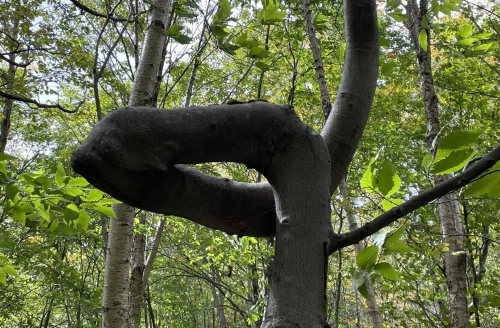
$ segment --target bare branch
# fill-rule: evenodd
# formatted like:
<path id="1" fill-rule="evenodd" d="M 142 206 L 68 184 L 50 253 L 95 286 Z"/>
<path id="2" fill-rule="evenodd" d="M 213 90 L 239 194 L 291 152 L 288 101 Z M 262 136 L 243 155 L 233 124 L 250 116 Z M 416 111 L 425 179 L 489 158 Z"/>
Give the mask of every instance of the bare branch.
<path id="1" fill-rule="evenodd" d="M 462 173 L 423 192 L 400 205 L 395 207 L 374 219 L 358 229 L 351 232 L 338 235 L 332 235 L 330 252 L 333 252 L 344 247 L 355 244 L 399 219 L 400 218 L 437 199 L 472 182 L 485 171 L 493 166 L 496 162 L 500 160 L 500 146 L 498 146 L 486 155 L 474 165 Z"/>
<path id="2" fill-rule="evenodd" d="M 83 103 L 83 101 L 79 103 L 76 109 L 72 110 L 65 109 L 64 107 L 59 104 L 43 104 L 33 99 L 28 98 L 20 96 L 9 94 L 4 92 L 0 90 L 0 96 L 10 99 L 23 102 L 29 104 L 34 104 L 36 107 L 41 108 L 56 108 L 64 112 L 69 113 L 74 113 L 78 111 L 80 107 Z"/>
<path id="3" fill-rule="evenodd" d="M 124 18 L 114 17 L 108 14 L 104 14 L 94 10 L 86 6 L 80 2 L 75 0 L 70 0 L 75 6 L 79 8 L 83 11 L 91 14 L 95 16 L 100 17 L 106 18 L 111 20 L 116 21 L 130 22 L 128 18 Z"/>

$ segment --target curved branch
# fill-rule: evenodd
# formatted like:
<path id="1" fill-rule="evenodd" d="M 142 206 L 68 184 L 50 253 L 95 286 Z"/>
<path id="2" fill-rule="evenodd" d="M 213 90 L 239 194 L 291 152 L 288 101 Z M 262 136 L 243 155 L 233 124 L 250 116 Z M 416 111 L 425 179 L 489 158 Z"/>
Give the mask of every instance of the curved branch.
<path id="1" fill-rule="evenodd" d="M 209 176 L 178 164 L 192 164 L 216 161 L 227 161 L 243 163 L 260 171 L 271 181 L 283 169 L 282 154 L 292 152 L 292 142 L 298 135 L 322 139 L 301 122 L 292 109 L 286 105 L 277 105 L 259 101 L 251 103 L 167 110 L 139 107 L 127 107 L 118 109 L 110 113 L 97 125 L 83 145 L 72 153 L 72 165 L 75 170 L 95 186 L 127 204 L 155 212 L 180 216 L 201 224 L 232 234 L 259 236 L 272 236 L 275 232 L 275 211 L 273 191 L 269 183 L 247 184 Z M 291 160 L 286 160 L 289 168 Z"/>
<path id="2" fill-rule="evenodd" d="M 332 253 L 337 250 L 347 246 L 355 244 L 392 223 L 402 217 L 431 202 L 432 201 L 441 197 L 470 183 L 488 169 L 492 167 L 496 162 L 500 160 L 500 146 L 498 146 L 486 155 L 473 166 L 462 173 L 423 192 L 400 205 L 395 207 L 374 219 L 358 229 L 351 232 L 338 235 L 332 235 L 330 249 Z"/>
<path id="3" fill-rule="evenodd" d="M 83 103 L 83 101 L 79 103 L 76 109 L 72 110 L 65 109 L 64 107 L 59 104 L 46 104 L 40 103 L 36 100 L 20 96 L 9 94 L 4 92 L 0 90 L 0 96 L 10 99 L 30 104 L 30 103 L 35 105 L 36 107 L 41 108 L 56 108 L 64 112 L 69 113 L 73 113 L 77 112 L 80 107 Z"/>
<path id="4" fill-rule="evenodd" d="M 379 56 L 379 48 L 378 27 L 376 9 L 376 2 L 372 0 L 344 0 L 344 11 L 346 31 L 346 53 L 343 73 L 340 86 L 331 112 L 321 134 L 327 143 L 331 159 L 331 185 L 330 189 L 332 193 L 337 187 L 353 157 L 365 127 L 374 97 L 378 74 Z"/>

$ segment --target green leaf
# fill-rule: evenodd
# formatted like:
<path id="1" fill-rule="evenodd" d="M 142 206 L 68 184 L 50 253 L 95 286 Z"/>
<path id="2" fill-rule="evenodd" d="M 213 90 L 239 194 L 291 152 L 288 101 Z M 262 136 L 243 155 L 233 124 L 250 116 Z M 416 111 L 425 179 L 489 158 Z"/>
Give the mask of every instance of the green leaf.
<path id="1" fill-rule="evenodd" d="M 225 38 L 225 36 L 229 34 L 222 26 L 216 25 L 212 25 L 211 28 L 212 33 L 221 41 Z"/>
<path id="2" fill-rule="evenodd" d="M 473 158 L 476 153 L 472 150 L 467 149 L 451 152 L 449 156 L 442 160 L 436 163 L 431 167 L 430 172 L 434 174 L 448 174 L 459 170 L 463 168 L 465 164 Z"/>
<path id="3" fill-rule="evenodd" d="M 422 164 L 425 169 L 428 170 L 431 164 L 433 159 L 431 154 L 429 153 L 427 153 L 424 157 L 422 161 Z"/>
<path id="4" fill-rule="evenodd" d="M 374 178 L 373 173 L 374 167 L 373 165 L 376 159 L 372 159 L 370 163 L 368 164 L 360 182 L 360 187 L 364 189 L 375 189 Z"/>
<path id="5" fill-rule="evenodd" d="M 98 206 L 94 206 L 94 209 L 99 212 L 107 216 L 111 217 L 116 218 L 116 214 L 115 213 L 111 207 Z"/>
<path id="6" fill-rule="evenodd" d="M 219 8 L 214 17 L 213 22 L 216 23 L 224 21 L 231 15 L 231 8 L 230 4 L 228 0 L 221 0 L 219 4 Z"/>
<path id="7" fill-rule="evenodd" d="M 67 236 L 73 236 L 76 232 L 77 231 L 73 228 L 65 224 L 61 224 L 63 223 L 59 224 L 55 230 L 55 232 L 57 232 Z M 74 239 L 73 237 L 72 239 Z"/>
<path id="8" fill-rule="evenodd" d="M 15 266 L 9 265 L 5 265 L 3 268 L 6 273 L 13 276 L 17 276 L 18 274 L 15 268 L 13 267 Z"/>
<path id="9" fill-rule="evenodd" d="M 468 47 L 478 39 L 475 38 L 467 38 L 459 40 L 454 44 L 458 47 L 463 47 L 461 48 Z"/>
<path id="10" fill-rule="evenodd" d="M 374 267 L 374 271 L 378 272 L 379 273 L 385 278 L 394 281 L 399 281 L 400 279 L 398 272 L 388 263 L 384 262 L 380 262 Z"/>
<path id="11" fill-rule="evenodd" d="M 79 177 L 78 178 L 74 178 L 70 179 L 68 183 L 67 184 L 68 186 L 72 186 L 76 187 L 77 186 L 84 187 L 88 185 L 89 184 L 87 180 L 85 178 Z"/>
<path id="12" fill-rule="evenodd" d="M 457 6 L 458 5 L 452 2 L 447 2 L 443 4 L 445 5 L 444 6 L 448 8 L 452 11 L 460 12 L 462 10 Z"/>
<path id="13" fill-rule="evenodd" d="M 15 157 L 4 153 L 0 153 L 0 161 L 5 161 L 16 160 L 17 158 Z"/>
<path id="14" fill-rule="evenodd" d="M 78 219 L 79 217 L 79 212 L 77 207 L 73 204 L 70 204 L 65 208 L 64 213 L 64 218 L 67 223 Z"/>
<path id="15" fill-rule="evenodd" d="M 229 54 L 234 56 L 235 55 L 236 55 L 235 51 L 239 49 L 241 47 L 232 44 L 226 43 L 222 44 L 220 44 L 219 47 L 220 49 Z"/>
<path id="16" fill-rule="evenodd" d="M 259 58 L 261 59 L 266 57 L 269 55 L 269 51 L 265 50 L 264 48 L 258 47 L 253 47 L 250 49 L 249 56 L 249 57 L 254 58 Z"/>
<path id="17" fill-rule="evenodd" d="M 414 250 L 404 242 L 400 241 L 396 241 L 389 246 L 386 246 L 385 251 L 384 249 L 383 255 L 393 254 L 406 253 L 414 252 Z"/>
<path id="18" fill-rule="evenodd" d="M 183 26 L 181 25 L 175 24 L 168 28 L 166 32 L 166 35 L 172 37 L 176 37 L 180 35 L 181 34 L 180 32 L 183 28 Z"/>
<path id="19" fill-rule="evenodd" d="M 4 270 L 1 267 L 0 269 L 0 284 L 5 285 L 7 284 L 6 278 L 6 274 Z"/>
<path id="20" fill-rule="evenodd" d="M 440 161 L 445 158 L 451 154 L 451 152 L 471 148 L 477 141 L 479 137 L 483 132 L 479 131 L 468 131 L 456 130 L 451 132 L 440 141 L 436 154 L 435 161 Z"/>
<path id="21" fill-rule="evenodd" d="M 261 61 L 257 61 L 255 65 L 259 68 L 265 71 L 273 69 L 274 68 L 270 65 Z"/>
<path id="22" fill-rule="evenodd" d="M 395 242 L 399 241 L 399 240 L 404 233 L 406 228 L 405 226 L 402 226 L 396 230 L 390 231 L 392 232 L 388 234 L 389 236 L 387 239 L 387 240 L 384 245 L 387 249 L 387 247 L 391 247 Z"/>
<path id="23" fill-rule="evenodd" d="M 484 177 L 468 185 L 463 193 L 463 197 L 477 196 L 481 196 L 490 193 L 492 193 L 500 188 L 500 172 L 495 172 Z"/>
<path id="24" fill-rule="evenodd" d="M 17 195 L 19 191 L 19 189 L 17 186 L 13 185 L 7 185 L 6 188 L 6 194 L 8 198 L 14 202 L 14 200 Z"/>
<path id="25" fill-rule="evenodd" d="M 339 61 L 340 63 L 344 63 L 345 58 L 346 44 L 347 43 L 342 43 L 338 49 L 336 51 L 337 57 L 338 55 Z"/>
<path id="26" fill-rule="evenodd" d="M 103 198 L 103 194 L 100 190 L 94 189 L 91 189 L 85 198 L 85 201 L 89 201 L 87 202 L 93 201 L 97 201 Z"/>
<path id="27" fill-rule="evenodd" d="M 25 225 L 26 220 L 26 216 L 25 212 L 21 207 L 16 205 L 13 209 L 13 213 L 14 217 L 16 220 L 17 221 L 23 225 Z"/>
<path id="28" fill-rule="evenodd" d="M 354 269 L 352 271 L 352 286 L 354 291 L 355 291 L 361 286 L 365 283 L 365 277 L 358 272 L 358 270 Z"/>
<path id="29" fill-rule="evenodd" d="M 426 53 L 428 48 L 428 43 L 427 34 L 425 29 L 422 29 L 418 37 L 419 43 L 422 48 Z"/>
<path id="30" fill-rule="evenodd" d="M 80 231 L 85 232 L 88 230 L 89 219 L 89 215 L 87 213 L 84 209 L 81 209 L 79 212 L 79 216 L 75 223 L 76 226 Z"/>
<path id="31" fill-rule="evenodd" d="M 59 163 L 56 171 L 55 178 L 54 178 L 57 185 L 57 186 L 61 187 L 64 185 L 64 181 L 66 176 L 65 171 L 61 164 Z"/>
<path id="32" fill-rule="evenodd" d="M 50 224 L 48 228 L 48 230 L 52 232 L 55 231 L 55 230 L 58 226 L 59 225 L 59 221 L 57 220 L 53 220 Z"/>
<path id="33" fill-rule="evenodd" d="M 385 211 L 388 211 L 394 207 L 399 205 L 403 203 L 404 200 L 402 199 L 391 199 L 387 200 L 383 200 L 381 204 Z"/>
<path id="34" fill-rule="evenodd" d="M 83 194 L 83 191 L 81 190 L 82 189 L 65 186 L 58 190 L 62 193 L 62 194 L 73 197 L 79 196 Z"/>
<path id="35" fill-rule="evenodd" d="M 386 39 L 386 38 L 380 36 L 379 39 L 379 45 L 382 47 L 386 47 L 390 45 L 390 39 Z"/>
<path id="36" fill-rule="evenodd" d="M 54 184 L 54 181 L 53 181 L 49 178 L 45 176 L 41 176 L 35 179 L 34 180 L 35 183 L 45 188 L 48 188 Z"/>
<path id="37" fill-rule="evenodd" d="M 286 12 L 279 12 L 279 1 L 275 0 L 263 0 L 263 9 L 258 12 L 257 19 L 260 24 L 267 25 L 273 25 L 279 23 L 284 20 L 287 14 Z"/>
<path id="38" fill-rule="evenodd" d="M 375 184 L 377 188 L 383 195 L 387 197 L 389 196 L 399 189 L 401 183 L 401 179 L 399 177 L 394 171 L 394 166 L 392 162 L 385 162 L 378 174 L 375 180 Z"/>
<path id="39" fill-rule="evenodd" d="M 466 23 L 461 25 L 460 26 L 458 29 L 458 35 L 463 38 L 465 38 L 471 35 L 472 33 L 472 24 L 470 23 Z"/>
<path id="40" fill-rule="evenodd" d="M 366 299 L 369 300 L 369 296 L 366 285 L 366 281 L 365 283 L 361 285 L 358 289 L 359 293 Z"/>
<path id="41" fill-rule="evenodd" d="M 259 42 L 255 40 L 248 40 L 248 34 L 245 32 L 243 32 L 238 39 L 237 42 L 240 46 L 248 48 L 256 47 L 261 44 Z"/>
<path id="42" fill-rule="evenodd" d="M 182 35 L 180 35 L 172 38 L 175 40 L 175 41 L 181 44 L 189 44 L 192 40 L 189 36 L 180 34 Z"/>
<path id="43" fill-rule="evenodd" d="M 50 221 L 50 215 L 48 211 L 50 211 L 50 206 L 46 211 L 44 207 L 39 201 L 33 201 L 34 208 L 35 208 L 37 213 L 44 219 L 47 221 Z"/>
<path id="44" fill-rule="evenodd" d="M 366 248 L 365 248 L 358 253 L 356 257 L 356 262 L 359 268 L 366 271 L 370 271 L 372 269 L 376 262 L 378 256 L 379 248 L 375 245 L 373 245 Z"/>

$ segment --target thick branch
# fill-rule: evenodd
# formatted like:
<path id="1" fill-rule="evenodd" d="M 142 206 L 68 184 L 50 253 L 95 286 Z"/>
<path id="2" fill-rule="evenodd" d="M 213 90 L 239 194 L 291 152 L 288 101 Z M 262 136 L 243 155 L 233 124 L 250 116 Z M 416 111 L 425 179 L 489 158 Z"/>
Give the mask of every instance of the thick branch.
<path id="1" fill-rule="evenodd" d="M 224 105 L 171 110 L 163 110 L 148 108 L 121 108 L 110 113 L 99 123 L 83 145 L 73 153 L 72 162 L 74 170 L 87 178 L 94 185 L 127 204 L 155 212 L 184 217 L 209 227 L 214 228 L 233 234 L 260 236 L 274 235 L 275 216 L 273 193 L 268 183 L 245 184 L 205 175 L 177 164 L 193 164 L 217 161 L 239 162 L 258 169 L 272 182 L 275 173 L 272 168 L 278 159 L 278 155 L 286 151 L 292 139 L 300 133 L 313 136 L 314 132 L 302 123 L 291 108 L 285 105 L 276 105 L 265 102 L 255 102 L 246 104 Z"/>
<path id="2" fill-rule="evenodd" d="M 379 46 L 377 17 L 376 12 L 376 2 L 372 0 L 344 0 L 344 11 L 346 31 L 346 54 L 341 83 L 331 112 L 321 134 L 327 143 L 330 154 L 332 167 L 331 172 L 331 185 L 330 189 L 332 193 L 337 187 L 352 159 L 364 130 L 369 114 L 375 92 L 378 73 Z"/>
<path id="3" fill-rule="evenodd" d="M 333 252 L 344 247 L 355 244 L 376 232 L 389 225 L 393 222 L 427 204 L 434 200 L 439 198 L 470 183 L 488 169 L 492 167 L 496 162 L 500 160 L 500 146 L 498 146 L 475 164 L 464 172 L 423 192 L 400 205 L 395 207 L 374 219 L 358 229 L 351 232 L 338 235 L 332 235 L 332 238 L 330 251 Z"/>
<path id="4" fill-rule="evenodd" d="M 19 101 L 30 104 L 29 103 L 33 104 L 39 108 L 56 108 L 64 112 L 69 113 L 76 113 L 83 102 L 80 103 L 75 110 L 68 110 L 63 107 L 59 104 L 43 104 L 33 99 L 28 98 L 20 96 L 9 94 L 4 92 L 0 90 L 0 96 L 10 99 Z"/>

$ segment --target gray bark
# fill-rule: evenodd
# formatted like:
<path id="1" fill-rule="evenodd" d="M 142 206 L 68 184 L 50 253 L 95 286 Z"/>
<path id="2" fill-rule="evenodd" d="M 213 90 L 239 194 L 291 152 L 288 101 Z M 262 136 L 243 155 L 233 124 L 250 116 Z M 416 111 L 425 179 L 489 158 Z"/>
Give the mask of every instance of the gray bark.
<path id="1" fill-rule="evenodd" d="M 464 328 L 468 327 L 467 295 L 466 254 L 463 239 L 463 226 L 458 197 L 453 191 L 438 199 L 438 208 L 439 218 L 442 234 L 442 241 L 444 245 L 448 245 L 449 249 L 444 256 L 444 261 L 450 301 L 451 327 Z M 421 0 L 419 9 L 415 0 L 407 2 L 407 10 L 411 18 L 406 24 L 409 30 L 416 54 L 421 83 L 422 95 L 424 103 L 427 128 L 426 143 L 430 152 L 434 155 L 439 143 L 440 123 L 438 101 L 434 88 L 431 58 L 431 39 L 430 30 L 427 28 L 427 49 L 423 49 L 418 41 L 418 36 L 422 29 L 422 18 L 426 15 L 428 5 L 426 0 Z M 450 179 L 451 175 L 434 176 L 434 182 L 438 185 Z"/>

